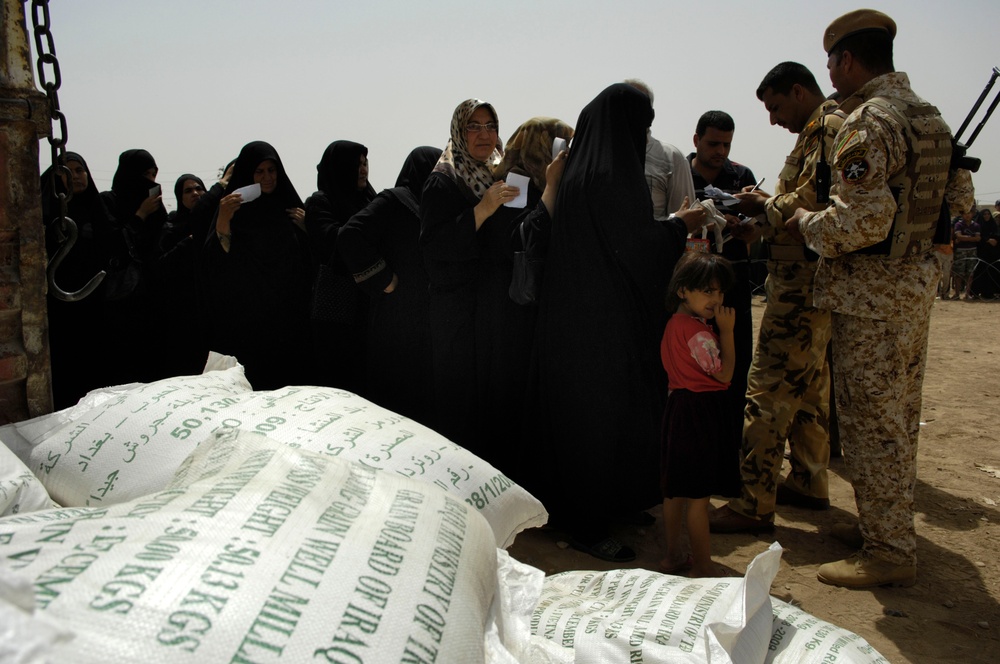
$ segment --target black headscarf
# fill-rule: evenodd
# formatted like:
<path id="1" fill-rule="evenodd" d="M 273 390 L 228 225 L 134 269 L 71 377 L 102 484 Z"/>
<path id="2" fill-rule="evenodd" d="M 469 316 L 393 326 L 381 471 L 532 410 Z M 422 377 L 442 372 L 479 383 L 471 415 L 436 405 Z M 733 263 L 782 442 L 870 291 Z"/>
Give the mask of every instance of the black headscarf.
<path id="1" fill-rule="evenodd" d="M 118 167 L 113 178 L 112 189 L 116 197 L 119 214 L 126 212 L 132 215 L 149 196 L 149 191 L 155 184 L 145 177 L 144 173 L 151 168 L 157 168 L 155 161 L 148 151 L 141 149 L 129 149 L 120 154 Z"/>
<path id="2" fill-rule="evenodd" d="M 57 272 L 58 285 L 65 290 L 74 291 L 85 285 L 97 272 L 107 267 L 108 239 L 112 231 L 112 219 L 105 206 L 86 162 L 82 156 L 74 152 L 66 152 L 61 162 L 68 165 L 72 162 L 78 162 L 87 173 L 88 183 L 84 191 L 73 194 L 67 205 L 67 215 L 77 226 L 78 236 L 76 245 L 63 260 Z M 52 179 L 53 168 L 49 167 L 41 176 L 43 219 L 47 226 L 46 237 L 47 252 L 50 258 L 54 255 L 62 240 L 61 230 L 55 224 L 60 212 L 57 193 L 66 193 L 67 189 L 59 175 Z"/>
<path id="3" fill-rule="evenodd" d="M 77 153 L 67 151 L 62 160 L 63 164 L 68 165 L 72 162 L 78 162 L 87 173 L 88 181 L 87 188 L 82 192 L 74 193 L 68 204 L 68 215 L 75 220 L 91 216 L 94 205 L 99 204 L 99 192 L 94 181 L 88 165 L 82 156 Z M 53 167 L 48 167 L 41 176 L 41 188 L 43 199 L 43 215 L 46 223 L 59 214 L 57 194 L 68 192 L 57 172 L 54 182 L 52 177 Z"/>
<path id="4" fill-rule="evenodd" d="M 268 143 L 261 141 L 254 141 L 245 145 L 241 150 L 235 162 L 232 176 L 226 188 L 225 193 L 227 195 L 240 188 L 254 183 L 254 172 L 262 162 L 269 159 L 275 162 L 278 173 L 278 179 L 275 191 L 268 195 L 262 195 L 260 199 L 270 198 L 287 208 L 302 207 L 302 201 L 294 187 L 288 178 L 280 158 L 274 148 Z"/>
<path id="5" fill-rule="evenodd" d="M 598 95 L 580 114 L 569 159 L 557 196 L 557 218 L 572 220 L 563 225 L 563 233 L 553 235 L 553 243 L 560 239 L 567 250 L 578 243 L 581 235 L 598 244 L 604 254 L 615 261 L 616 267 L 629 277 L 630 287 L 647 294 L 643 301 L 657 311 L 663 295 L 661 291 L 649 299 L 649 290 L 665 284 L 660 258 L 650 242 L 660 229 L 652 224 L 652 208 L 644 173 L 646 133 L 653 119 L 653 110 L 648 97 L 628 84 L 614 84 Z M 585 253 L 577 257 L 585 262 L 589 259 Z"/>
<path id="6" fill-rule="evenodd" d="M 417 201 L 419 201 L 424 184 L 435 166 L 442 153 L 441 149 L 428 146 L 422 146 L 413 149 L 406 158 L 395 183 L 396 188 L 404 187 L 411 192 Z"/>
<path id="7" fill-rule="evenodd" d="M 277 169 L 277 183 L 274 191 L 269 194 L 262 193 L 257 199 L 243 204 L 238 208 L 231 221 L 233 251 L 244 255 L 249 248 L 255 260 L 268 264 L 285 261 L 297 252 L 297 231 L 287 212 L 289 208 L 303 207 L 303 203 L 289 179 L 276 151 L 268 142 L 256 141 L 245 145 L 236 160 L 232 177 L 226 188 L 226 195 L 242 187 L 253 184 L 254 172 L 263 161 L 273 160 Z"/>
<path id="8" fill-rule="evenodd" d="M 183 206 L 183 193 L 184 183 L 188 180 L 195 180 L 202 188 L 207 190 L 203 180 L 199 177 L 193 174 L 185 173 L 180 176 L 176 181 L 174 187 L 174 193 L 176 198 L 177 206 L 176 210 L 179 215 L 191 212 Z"/>
<path id="9" fill-rule="evenodd" d="M 335 217 L 342 223 L 366 206 L 377 194 L 369 180 L 363 190 L 357 187 L 360 157 L 368 155 L 368 148 L 361 144 L 346 140 L 339 140 L 328 144 L 317 167 L 317 189 L 324 193 L 329 201 Z"/>

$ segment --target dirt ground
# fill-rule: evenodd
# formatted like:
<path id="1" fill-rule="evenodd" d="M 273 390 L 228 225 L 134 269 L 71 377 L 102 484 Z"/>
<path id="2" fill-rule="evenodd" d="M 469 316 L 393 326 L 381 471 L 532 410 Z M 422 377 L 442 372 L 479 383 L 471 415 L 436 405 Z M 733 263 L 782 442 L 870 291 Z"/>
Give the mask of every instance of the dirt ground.
<path id="1" fill-rule="evenodd" d="M 831 524 L 856 520 L 856 507 L 842 458 L 831 461 L 831 509 L 825 513 L 779 506 L 774 535 L 712 535 L 713 557 L 734 574 L 744 573 L 747 564 L 774 540 L 785 548 L 780 570 L 771 587 L 771 594 L 827 621 L 860 634 L 892 663 L 961 662 L 1000 662 L 1000 476 L 1000 343 L 1000 302 L 937 301 L 933 310 L 918 459 L 916 498 L 916 526 L 918 541 L 918 583 L 915 587 L 854 591 L 831 587 L 816 581 L 818 565 L 850 555 L 851 549 L 828 536 Z M 570 570 L 604 570 L 616 567 L 559 544 L 565 534 L 546 529 L 523 532 L 510 550 L 513 556 L 550 574 Z M 636 561 L 626 566 L 654 570 L 663 550 L 662 522 L 657 509 L 649 510 L 658 518 L 654 527 L 624 527 L 617 535 L 639 553 Z M 755 323 L 764 309 L 762 300 L 754 299 Z"/>

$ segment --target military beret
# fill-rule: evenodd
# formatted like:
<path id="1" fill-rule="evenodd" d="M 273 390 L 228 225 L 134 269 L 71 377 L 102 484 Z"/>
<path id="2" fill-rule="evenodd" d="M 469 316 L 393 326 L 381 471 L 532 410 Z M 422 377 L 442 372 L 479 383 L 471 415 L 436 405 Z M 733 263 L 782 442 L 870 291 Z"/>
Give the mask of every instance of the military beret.
<path id="1" fill-rule="evenodd" d="M 833 50 L 836 45 L 846 37 L 863 32 L 872 31 L 885 31 L 892 40 L 896 34 L 896 25 L 892 18 L 881 12 L 870 9 L 859 9 L 847 13 L 834 20 L 827 28 L 824 33 L 823 44 L 824 48 L 827 53 Z"/>

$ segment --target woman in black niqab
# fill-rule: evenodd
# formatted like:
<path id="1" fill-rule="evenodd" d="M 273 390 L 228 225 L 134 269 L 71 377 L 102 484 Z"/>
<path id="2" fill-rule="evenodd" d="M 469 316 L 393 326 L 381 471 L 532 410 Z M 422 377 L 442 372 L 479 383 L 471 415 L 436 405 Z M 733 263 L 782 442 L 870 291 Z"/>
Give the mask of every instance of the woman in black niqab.
<path id="1" fill-rule="evenodd" d="M 151 193 L 156 184 L 155 179 L 158 168 L 152 155 L 144 149 L 129 149 L 120 154 L 118 167 L 113 177 L 111 190 L 103 194 L 106 204 L 119 224 L 126 228 L 140 257 L 147 261 L 154 258 L 158 251 L 157 241 L 161 230 L 167 219 L 167 213 L 162 203 L 162 193 Z"/>
<path id="2" fill-rule="evenodd" d="M 308 301 L 312 270 L 302 226 L 302 203 L 273 147 L 260 140 L 245 145 L 238 157 L 214 222 L 214 233 L 210 232 L 204 251 L 204 290 L 210 317 L 210 349 L 233 355 L 245 366 L 248 379 L 256 390 L 265 390 L 306 382 L 309 344 L 307 320 Z M 271 163 L 275 169 L 273 192 L 263 192 L 257 199 L 244 203 L 236 190 L 261 181 L 261 169 Z"/>
<path id="3" fill-rule="evenodd" d="M 365 330 L 368 303 L 357 288 L 337 249 L 338 232 L 351 217 L 363 209 L 375 198 L 376 192 L 368 180 L 367 146 L 351 141 L 338 139 L 327 146 L 317 167 L 317 191 L 306 200 L 306 224 L 314 258 L 322 267 L 323 273 L 314 286 L 321 301 L 335 303 L 329 316 L 317 309 L 311 324 L 318 383 L 336 386 L 361 394 L 366 391 L 365 368 L 367 349 Z"/>
<path id="4" fill-rule="evenodd" d="M 627 512 L 651 507 L 659 502 L 657 467 L 663 380 L 657 345 L 666 318 L 662 302 L 670 272 L 680 254 L 665 228 L 655 222 L 644 172 L 646 133 L 654 114 L 648 97 L 627 84 L 614 84 L 603 91 L 581 112 L 557 198 L 541 294 L 536 339 L 536 369 L 539 408 L 538 447 L 551 474 L 530 489 L 542 499 L 555 520 L 570 529 L 574 545 L 595 556 L 621 563 L 634 558 L 635 552 L 611 537 L 610 523 Z"/>

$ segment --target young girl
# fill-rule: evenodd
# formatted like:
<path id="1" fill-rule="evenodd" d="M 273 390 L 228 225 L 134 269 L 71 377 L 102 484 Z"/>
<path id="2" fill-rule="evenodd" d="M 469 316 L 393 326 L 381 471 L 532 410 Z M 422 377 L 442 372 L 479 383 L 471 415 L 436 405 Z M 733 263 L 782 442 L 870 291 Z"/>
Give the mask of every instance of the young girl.
<path id="1" fill-rule="evenodd" d="M 667 542 L 667 554 L 660 564 L 660 572 L 674 573 L 691 566 L 691 576 L 718 576 L 710 555 L 709 530 L 709 499 L 711 495 L 734 496 L 739 491 L 739 435 L 731 418 L 722 416 L 727 410 L 726 390 L 734 372 L 734 309 L 722 306 L 724 292 L 734 283 L 733 271 L 727 259 L 715 254 L 689 252 L 678 262 L 668 289 L 667 308 L 674 312 L 667 323 L 661 343 L 661 359 L 669 379 L 669 393 L 662 424 L 661 487 L 664 497 L 663 510 Z M 680 540 L 685 504 L 691 555 L 686 555 L 681 548 Z M 707 321 L 714 318 L 719 330 L 718 337 Z"/>

